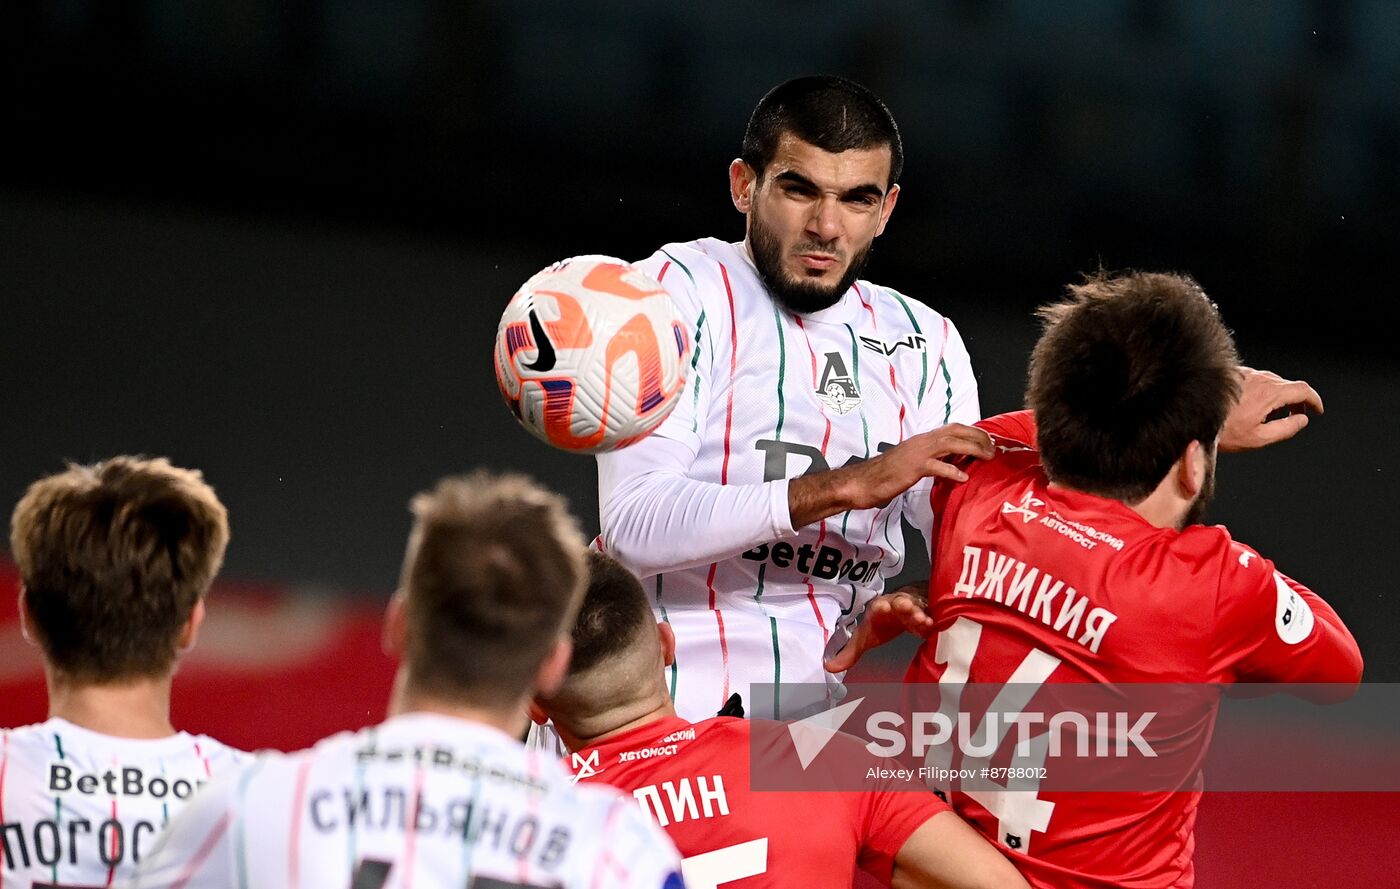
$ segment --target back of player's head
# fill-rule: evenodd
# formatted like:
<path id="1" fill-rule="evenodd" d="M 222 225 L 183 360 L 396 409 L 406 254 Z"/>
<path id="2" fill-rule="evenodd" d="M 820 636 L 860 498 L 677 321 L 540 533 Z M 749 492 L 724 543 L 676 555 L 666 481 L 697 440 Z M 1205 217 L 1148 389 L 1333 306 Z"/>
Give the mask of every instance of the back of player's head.
<path id="1" fill-rule="evenodd" d="M 24 588 L 24 598 L 33 631 L 50 665 L 72 681 L 99 683 L 165 675 L 173 667 L 180 632 L 220 568 L 229 536 L 226 510 L 198 471 L 173 467 L 167 460 L 122 456 L 88 466 L 70 464 L 65 471 L 33 482 L 12 514 L 10 542 Z"/>
<path id="2" fill-rule="evenodd" d="M 655 620 L 646 595 L 638 579 L 611 556 L 591 550 L 588 554 L 589 577 L 583 602 L 573 628 L 573 655 L 570 666 L 570 676 L 587 672 L 599 664 L 655 640 Z"/>
<path id="3" fill-rule="evenodd" d="M 589 577 L 583 603 L 572 629 L 573 655 L 567 680 L 550 701 L 550 707 L 565 719 L 593 716 L 650 693 L 659 677 L 660 644 L 655 620 L 647 597 L 638 579 L 614 559 L 600 552 L 590 551 L 588 555 Z"/>
<path id="4" fill-rule="evenodd" d="M 561 497 L 520 476 L 479 473 L 441 480 L 433 490 L 416 496 L 410 506 L 416 520 L 409 542 L 402 581 L 407 635 L 404 648 L 414 690 L 444 699 L 468 701 L 486 706 L 509 705 L 526 692 L 535 678 L 535 672 L 572 621 L 580 601 L 585 577 L 585 546 L 576 522 Z"/>
<path id="5" fill-rule="evenodd" d="M 1067 298 L 1038 310 L 1045 327 L 1031 357 L 1027 403 L 1035 412 L 1042 460 L 1050 479 L 1077 489 L 1134 504 L 1151 493 L 1192 440 L 1212 447 L 1239 392 L 1237 349 L 1215 306 L 1196 282 L 1186 275 L 1129 271 L 1121 273 L 1100 272 L 1067 289 Z"/>
<path id="6" fill-rule="evenodd" d="M 903 159 L 902 142 L 893 116 L 885 104 L 868 89 L 852 81 L 837 76 L 821 75 L 792 79 L 773 88 L 760 101 L 752 113 L 742 143 L 741 158 L 761 177 L 774 156 L 782 135 L 791 134 L 806 142 L 830 153 L 887 146 L 891 153 L 889 185 L 897 182 L 902 171 Z"/>

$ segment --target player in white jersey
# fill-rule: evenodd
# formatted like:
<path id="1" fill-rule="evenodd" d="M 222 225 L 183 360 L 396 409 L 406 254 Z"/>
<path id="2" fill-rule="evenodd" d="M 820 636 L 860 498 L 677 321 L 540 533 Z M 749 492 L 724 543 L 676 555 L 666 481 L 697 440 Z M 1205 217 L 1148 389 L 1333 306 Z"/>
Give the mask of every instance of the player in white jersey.
<path id="1" fill-rule="evenodd" d="M 153 850 L 157 832 L 211 777 L 231 770 L 245 755 L 209 738 L 175 731 L 169 719 L 171 681 L 178 655 L 193 644 L 204 615 L 204 597 L 221 564 L 228 538 L 226 510 L 197 472 L 173 467 L 166 461 L 119 457 L 91 466 L 76 466 L 33 483 L 13 512 L 10 541 L 21 579 L 19 606 L 23 632 L 42 652 L 49 699 L 48 721 L 0 732 L 0 888 L 110 886 Z"/>
<path id="2" fill-rule="evenodd" d="M 902 150 L 893 118 L 881 102 L 858 84 L 832 77 L 809 77 L 783 83 L 762 99 L 749 122 L 741 158 L 730 164 L 731 199 L 747 219 L 745 241 L 733 244 L 711 239 L 666 246 L 639 265 L 667 286 L 695 333 L 691 379 L 678 407 L 653 435 L 631 447 L 598 457 L 602 534 L 598 544 L 648 583 L 658 616 L 671 624 L 677 640 L 676 665 L 667 673 L 678 712 L 689 720 L 710 717 L 735 693 L 756 682 L 824 683 L 823 657 L 839 649 L 865 606 L 903 566 L 902 517 L 928 535 L 927 486 L 929 475 L 961 476 L 939 457 L 984 452 L 986 437 L 959 426 L 979 419 L 977 391 L 966 348 L 951 321 L 915 300 L 858 278 L 874 240 L 884 229 L 898 197 Z M 749 700 L 751 715 L 793 715 L 804 701 Z"/>
<path id="3" fill-rule="evenodd" d="M 561 499 L 520 478 L 479 475 L 445 480 L 413 502 L 416 517 L 399 589 L 386 616 L 385 644 L 404 655 L 386 723 L 333 737 L 295 755 L 265 754 L 244 770 L 207 788 L 170 826 L 154 854 L 143 861 L 135 885 L 142 887 L 256 887 L 260 889 L 414 889 L 523 886 L 680 888 L 679 855 L 659 827 L 616 791 L 576 786 L 555 758 L 528 750 L 516 739 L 526 726 L 526 702 L 557 687 L 568 670 L 571 628 L 585 582 L 584 543 Z"/>
<path id="4" fill-rule="evenodd" d="M 73 887 L 106 886 L 129 873 L 154 847 L 157 833 L 211 777 L 230 771 L 247 756 L 207 736 L 177 732 L 161 738 L 125 738 L 91 731 L 58 716 L 44 722 L 12 730 L 0 730 L 1 849 L 5 859 L 0 886 L 32 887 Z"/>

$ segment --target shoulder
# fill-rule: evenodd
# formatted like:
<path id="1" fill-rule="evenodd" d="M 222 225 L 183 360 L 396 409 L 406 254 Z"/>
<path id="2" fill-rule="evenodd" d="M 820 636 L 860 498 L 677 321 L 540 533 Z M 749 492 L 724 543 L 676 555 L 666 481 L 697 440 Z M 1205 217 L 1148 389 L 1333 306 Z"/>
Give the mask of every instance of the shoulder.
<path id="1" fill-rule="evenodd" d="M 910 327 L 926 336 L 942 338 L 945 332 L 955 334 L 956 330 L 951 320 L 919 299 L 907 295 L 893 288 L 876 284 L 862 279 L 857 281 L 855 286 L 862 301 L 878 312 L 881 318 L 889 317 Z"/>
<path id="2" fill-rule="evenodd" d="M 1250 555 L 1243 555 L 1243 561 L 1247 563 L 1258 555 L 1253 550 L 1236 542 L 1224 526 L 1195 525 L 1164 538 L 1165 544 L 1182 563 L 1198 571 L 1207 570 L 1220 571 L 1233 554 L 1238 559 L 1246 550 Z"/>
<path id="3" fill-rule="evenodd" d="M 1183 531 L 1177 538 L 1176 548 L 1186 563 L 1195 566 L 1197 571 L 1211 573 L 1216 578 L 1219 598 L 1250 597 L 1262 590 L 1272 593 L 1275 588 L 1275 567 L 1273 562 L 1248 545 L 1234 539 L 1225 526 L 1194 526 Z"/>
<path id="4" fill-rule="evenodd" d="M 0 729 L 0 744 L 8 747 L 33 743 L 46 732 L 47 723 L 37 723 L 17 727 Z"/>
<path id="5" fill-rule="evenodd" d="M 999 454 L 1019 453 L 1029 451 L 1038 455 L 1036 450 L 1037 432 L 1033 413 L 1028 410 L 1019 410 L 984 418 L 974 424 L 996 439 L 997 450 Z"/>
<path id="6" fill-rule="evenodd" d="M 215 786 L 271 787 L 290 788 L 297 773 L 306 770 L 313 763 L 314 748 L 293 753 L 270 750 L 265 750 L 250 754 L 243 754 L 232 769 L 225 772 Z"/>
<path id="7" fill-rule="evenodd" d="M 187 738 L 199 755 L 206 759 L 213 765 L 232 763 L 240 763 L 249 761 L 254 757 L 252 753 L 228 745 L 217 739 L 207 735 L 193 735 L 186 733 L 182 733 Z"/>
<path id="8" fill-rule="evenodd" d="M 687 744 L 688 749 L 702 750 L 707 759 L 716 760 L 730 755 L 747 757 L 753 724 L 751 720 L 744 718 L 721 716 L 709 718 L 693 724 L 686 731 L 693 732 L 693 737 Z"/>
<path id="9" fill-rule="evenodd" d="M 1041 463 L 1039 451 L 1017 438 L 1003 437 L 1002 432 L 986 429 L 994 438 L 994 453 L 990 459 L 960 458 L 958 463 L 968 475 L 968 481 L 962 484 L 952 484 L 944 486 L 956 492 L 964 489 L 981 491 L 990 486 L 1017 485 L 1019 490 L 1027 485 L 1044 485 L 1048 483 Z"/>
<path id="10" fill-rule="evenodd" d="M 723 284 L 735 265 L 744 261 L 733 245 L 715 238 L 703 238 L 686 242 L 676 242 L 665 244 L 649 257 L 637 263 L 671 290 L 689 290 L 693 292 L 704 292 L 711 286 Z"/>
<path id="11" fill-rule="evenodd" d="M 1180 531 L 1168 528 L 1145 528 L 1124 536 L 1127 543 L 1120 559 L 1114 561 L 1110 570 L 1122 577 L 1129 575 L 1139 584 L 1150 578 L 1152 586 L 1163 591 L 1181 625 L 1206 626 L 1217 621 L 1222 597 L 1228 596 L 1231 588 L 1239 589 L 1241 580 L 1249 581 L 1256 590 L 1272 575 L 1252 551 L 1235 543 L 1226 529 L 1220 526 L 1192 526 Z"/>
<path id="12" fill-rule="evenodd" d="M 225 784 L 238 784 L 248 788 L 265 790 L 271 788 L 290 791 L 298 780 L 304 780 L 313 767 L 322 764 L 333 770 L 347 769 L 355 756 L 357 734 L 349 732 L 342 732 L 320 740 L 313 747 L 291 752 L 260 750 L 252 753 L 230 750 L 237 755 L 235 767 L 226 774 L 229 779 Z"/>
<path id="13" fill-rule="evenodd" d="M 724 716 L 715 716 L 693 723 L 691 727 L 696 733 L 696 737 L 719 736 L 742 736 L 747 737 L 752 724 L 750 720 L 742 717 Z"/>
<path id="14" fill-rule="evenodd" d="M 43 767 L 42 762 L 53 757 L 56 752 L 54 733 L 43 723 L 0 730 L 0 764 L 15 763 L 9 770 L 14 780 L 23 780 L 25 775 L 38 776 Z"/>

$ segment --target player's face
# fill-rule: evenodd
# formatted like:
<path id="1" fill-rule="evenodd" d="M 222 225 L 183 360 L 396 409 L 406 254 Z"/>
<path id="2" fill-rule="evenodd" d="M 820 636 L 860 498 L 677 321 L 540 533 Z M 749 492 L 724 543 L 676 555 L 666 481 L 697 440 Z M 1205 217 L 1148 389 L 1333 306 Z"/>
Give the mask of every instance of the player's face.
<path id="1" fill-rule="evenodd" d="M 834 305 L 859 276 L 869 256 L 875 237 L 882 233 L 898 197 L 898 186 L 888 186 L 891 158 L 888 146 L 831 153 L 786 133 L 761 179 L 740 160 L 731 165 L 731 191 L 735 206 L 747 215 L 747 236 L 754 263 L 764 283 L 779 302 L 794 313 L 810 313 Z"/>

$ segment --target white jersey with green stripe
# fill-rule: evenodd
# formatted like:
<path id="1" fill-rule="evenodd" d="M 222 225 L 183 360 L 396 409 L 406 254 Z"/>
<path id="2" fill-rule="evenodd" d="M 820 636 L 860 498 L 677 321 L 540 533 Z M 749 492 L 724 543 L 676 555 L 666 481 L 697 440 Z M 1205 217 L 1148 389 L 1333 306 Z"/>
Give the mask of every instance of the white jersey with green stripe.
<path id="1" fill-rule="evenodd" d="M 263 753 L 242 770 L 212 785 L 169 826 L 153 854 L 141 863 L 134 885 L 145 889 L 451 889 L 527 886 L 679 889 L 680 857 L 663 831 L 628 797 L 609 787 L 578 785 L 556 758 L 532 752 L 497 728 L 443 715 L 421 712 L 402 714 L 359 732 L 338 734 L 294 755 Z"/>
<path id="2" fill-rule="evenodd" d="M 824 683 L 823 656 L 843 644 L 861 610 L 904 565 L 902 517 L 928 535 L 931 527 L 927 480 L 885 507 L 842 513 L 805 528 L 792 529 L 787 504 L 787 479 L 869 458 L 915 434 L 952 422 L 973 423 L 980 418 L 976 384 L 966 348 L 951 321 L 923 304 L 886 287 L 858 280 L 833 307 L 799 316 L 778 306 L 761 282 L 744 244 L 704 239 L 665 247 L 637 265 L 662 282 L 674 298 L 693 335 L 690 377 L 678 406 L 653 435 L 628 448 L 598 457 L 602 533 L 597 544 L 641 576 L 653 594 L 656 612 L 677 632 L 677 658 L 668 676 L 680 714 L 691 721 L 713 716 L 734 690 L 744 694 L 752 715 L 782 717 L 806 702 L 751 699 L 749 683 Z"/>
<path id="3" fill-rule="evenodd" d="M 181 733 L 158 739 L 127 739 L 96 733 L 56 717 L 45 722 L 0 732 L 0 887 L 26 889 L 33 887 L 105 887 L 126 881 L 142 858 L 153 851 L 159 831 L 214 777 L 231 771 L 249 756 L 206 736 Z"/>

